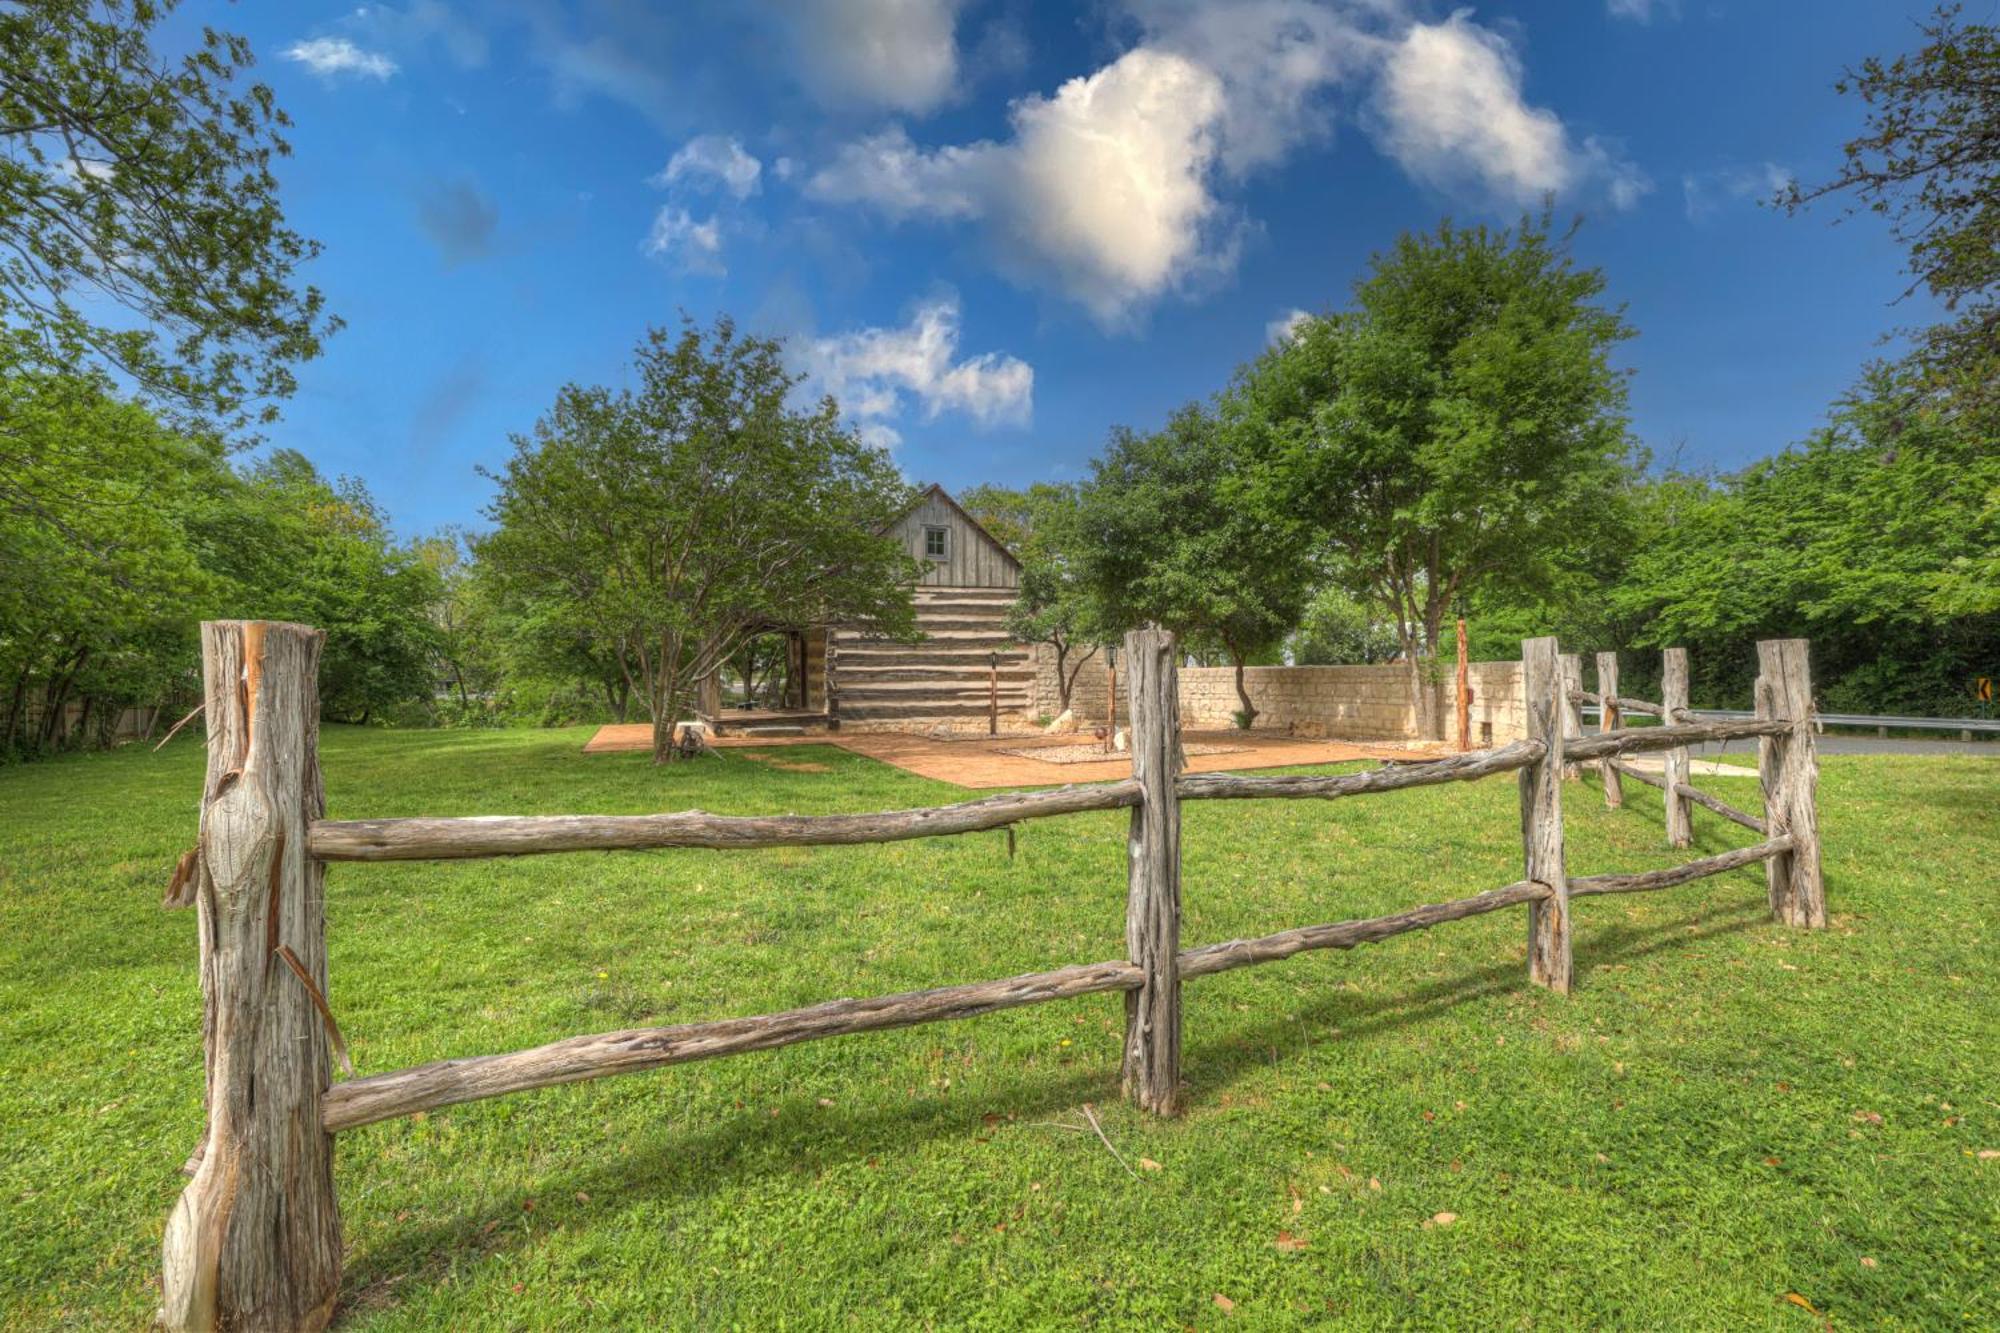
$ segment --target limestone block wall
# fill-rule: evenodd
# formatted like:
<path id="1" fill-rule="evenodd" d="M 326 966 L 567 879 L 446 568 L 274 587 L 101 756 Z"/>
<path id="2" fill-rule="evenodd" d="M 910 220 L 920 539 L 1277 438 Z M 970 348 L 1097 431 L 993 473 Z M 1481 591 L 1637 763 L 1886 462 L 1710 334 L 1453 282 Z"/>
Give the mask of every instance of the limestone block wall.
<path id="1" fill-rule="evenodd" d="M 1267 666 L 1246 668 L 1245 685 L 1259 713 L 1257 729 L 1288 730 L 1296 734 L 1366 740 L 1416 739 L 1417 717 L 1402 664 L 1365 666 Z M 1525 734 L 1519 662 L 1473 662 L 1469 667 L 1471 745 L 1503 744 Z M 1184 726 L 1202 729 L 1228 728 L 1239 705 L 1232 667 L 1182 667 L 1179 673 L 1179 703 Z M 1101 725 L 1107 715 L 1107 678 L 1102 653 L 1087 661 L 1072 691 L 1072 706 L 1083 726 Z M 1054 717 L 1060 710 L 1053 650 L 1042 644 L 1035 650 L 1031 717 Z M 1457 741 L 1453 686 L 1448 678 L 1438 686 L 1438 710 L 1451 741 Z M 1118 721 L 1127 718 L 1125 682 L 1120 673 Z"/>

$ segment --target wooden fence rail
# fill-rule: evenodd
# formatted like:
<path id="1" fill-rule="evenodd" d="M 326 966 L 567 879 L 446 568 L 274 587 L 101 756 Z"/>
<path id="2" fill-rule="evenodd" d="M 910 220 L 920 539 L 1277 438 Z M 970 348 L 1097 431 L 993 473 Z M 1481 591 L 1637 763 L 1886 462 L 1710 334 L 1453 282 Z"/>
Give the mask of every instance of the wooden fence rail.
<path id="1" fill-rule="evenodd" d="M 1763 644 L 1756 719 L 1580 734 L 1578 664 L 1546 637 L 1522 645 L 1528 737 L 1507 746 L 1365 773 L 1307 776 L 1182 775 L 1174 638 L 1154 628 L 1129 634 L 1132 779 L 989 797 L 941 807 L 848 815 L 724 816 L 704 813 L 325 821 L 317 759 L 317 630 L 266 622 L 213 622 L 202 627 L 210 754 L 197 845 L 178 865 L 170 898 L 199 909 L 208 1126 L 196 1172 L 169 1220 L 163 1246 L 161 1322 L 170 1329 L 322 1328 L 333 1314 L 342 1250 L 332 1168 L 331 1135 L 390 1118 L 499 1095 L 843 1035 L 958 1019 L 1049 1001 L 1117 991 L 1125 996 L 1124 1093 L 1141 1108 L 1165 1116 L 1181 1109 L 1182 982 L 1319 949 L 1346 949 L 1497 910 L 1527 908 L 1529 981 L 1566 994 L 1573 978 L 1570 900 L 1598 894 L 1652 891 L 1763 862 L 1773 917 L 1795 927 L 1823 926 L 1807 652 L 1802 640 Z M 852 845 L 1011 827 L 1023 820 L 1107 809 L 1129 809 L 1126 958 L 862 1000 L 840 999 L 786 1012 L 574 1037 L 511 1053 L 458 1058 L 330 1084 L 333 1030 L 326 963 L 323 881 L 326 862 L 515 856 L 563 851 Z M 1468 898 L 1186 949 L 1180 947 L 1182 800 L 1350 797 L 1507 774 L 1518 775 L 1524 878 Z M 1767 819 L 1719 810 L 1768 836 L 1760 843 L 1657 871 L 1569 877 L 1562 831 L 1563 770 L 1589 761 L 1664 789 L 1672 806 L 1690 741 L 1759 737 Z M 1670 777 L 1642 775 L 1619 756 L 1665 750 Z M 1613 658 L 1606 711 L 1644 711 L 1617 697 Z M 1689 788 L 1681 797 L 1716 809 L 1723 804 Z M 1678 718 L 1671 679 L 1662 713 Z"/>

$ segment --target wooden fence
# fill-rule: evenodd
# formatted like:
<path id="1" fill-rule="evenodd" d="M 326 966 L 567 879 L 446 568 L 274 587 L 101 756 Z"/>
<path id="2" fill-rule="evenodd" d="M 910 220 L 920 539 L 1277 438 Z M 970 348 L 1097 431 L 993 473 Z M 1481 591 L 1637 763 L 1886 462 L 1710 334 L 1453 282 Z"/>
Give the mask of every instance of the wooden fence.
<path id="1" fill-rule="evenodd" d="M 1605 802 L 1610 808 L 1622 807 L 1622 779 L 1629 778 L 1663 791 L 1668 844 L 1683 849 L 1692 842 L 1692 809 L 1700 806 L 1771 841 L 1774 834 L 1791 839 L 1793 846 L 1766 859 L 1769 901 L 1774 916 L 1790 925 L 1815 928 L 1826 926 L 1826 903 L 1819 859 L 1816 802 L 1817 776 L 1807 641 L 1775 640 L 1758 644 L 1760 674 L 1755 682 L 1755 722 L 1805 720 L 1790 734 L 1760 732 L 1759 771 L 1766 812 L 1763 817 L 1750 814 L 1693 785 L 1687 739 L 1664 748 L 1664 774 L 1646 773 L 1607 751 L 1599 760 Z M 1687 735 L 1686 724 L 1697 721 L 1688 707 L 1689 670 L 1686 649 L 1675 647 L 1663 652 L 1662 701 L 1657 703 L 1618 696 L 1618 655 L 1608 652 L 1596 654 L 1597 692 L 1583 691 L 1579 655 L 1562 655 L 1565 731 L 1569 737 L 1582 737 L 1579 704 L 1592 701 L 1600 707 L 1600 738 L 1619 733 L 1625 713 L 1659 717 L 1661 734 Z M 1580 748 L 1574 739 L 1569 742 L 1572 756 Z"/>
<path id="2" fill-rule="evenodd" d="M 208 1128 L 163 1239 L 163 1324 L 172 1329 L 323 1327 L 334 1312 L 342 1244 L 332 1165 L 332 1135 L 378 1121 L 496 1095 L 834 1036 L 958 1018 L 1114 990 L 1125 995 L 1124 1094 L 1145 1110 L 1167 1116 L 1181 1109 L 1182 982 L 1316 949 L 1345 948 L 1500 909 L 1527 909 L 1529 981 L 1567 994 L 1572 984 L 1571 902 L 1580 896 L 1663 889 L 1762 860 L 1769 869 L 1776 917 L 1795 926 L 1824 924 L 1815 829 L 1813 739 L 1804 641 L 1764 643 L 1758 719 L 1706 724 L 1675 722 L 1671 685 L 1662 727 L 1566 735 L 1574 698 L 1552 637 L 1523 644 L 1529 736 L 1512 744 L 1429 762 L 1333 776 L 1182 775 L 1173 637 L 1154 628 L 1126 636 L 1134 775 L 1126 780 L 992 796 L 944 807 L 850 815 L 747 817 L 682 814 L 327 821 L 317 756 L 319 631 L 269 622 L 208 622 L 202 632 L 209 746 L 198 843 L 176 866 L 167 902 L 198 907 Z M 1108 808 L 1130 811 L 1125 956 L 997 980 L 863 999 L 842 999 L 783 1013 L 611 1032 L 330 1083 L 331 1056 L 346 1054 L 329 1003 L 323 891 L 327 863 L 523 855 L 584 850 L 690 847 L 729 848 L 868 843 L 1010 827 L 1018 821 Z M 1521 880 L 1452 902 L 1185 949 L 1181 947 L 1180 806 L 1185 800 L 1349 797 L 1510 773 L 1518 773 L 1524 852 Z M 1565 764 L 1598 761 L 1629 775 L 1619 757 L 1644 751 L 1684 752 L 1690 742 L 1758 736 L 1769 825 L 1759 843 L 1661 871 L 1570 877 L 1564 860 L 1561 777 Z"/>

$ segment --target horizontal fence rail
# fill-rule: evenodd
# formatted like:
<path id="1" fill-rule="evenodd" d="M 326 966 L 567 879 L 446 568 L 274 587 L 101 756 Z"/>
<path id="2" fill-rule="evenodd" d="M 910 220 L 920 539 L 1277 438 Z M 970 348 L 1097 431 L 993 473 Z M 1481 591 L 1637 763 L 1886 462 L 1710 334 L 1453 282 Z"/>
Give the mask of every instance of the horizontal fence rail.
<path id="1" fill-rule="evenodd" d="M 1986 734 L 2000 734 L 2000 718 L 1921 717 L 1902 715 L 1870 715 L 1821 712 L 1814 715 L 1821 725 L 1860 728 L 1922 730 L 1945 732 L 1976 732 Z M 1677 715 L 1696 719 L 1731 720 L 1756 717 L 1753 711 L 1699 708 L 1677 710 Z M 1638 712 L 1650 710 L 1635 707 L 1630 701 L 1619 699 L 1616 704 L 1624 710 Z M 1595 714 L 1597 708 L 1593 702 L 1586 704 L 1585 711 Z"/>
<path id="2" fill-rule="evenodd" d="M 1528 739 L 1491 749 L 1464 752 L 1445 759 L 1404 764 L 1361 773 L 1334 775 L 1249 776 L 1227 773 L 1183 774 L 1174 782 L 1179 799 L 1335 798 L 1477 779 L 1530 766 L 1546 754 L 1548 747 L 1543 741 Z"/>
<path id="3" fill-rule="evenodd" d="M 1069 997 L 1137 989 L 1143 982 L 1142 968 L 1123 960 L 1073 966 L 1000 980 L 863 999 L 842 999 L 777 1014 L 622 1031 L 568 1039 L 513 1053 L 448 1060 L 333 1085 L 324 1100 L 325 1130 L 334 1132 L 434 1108 L 516 1092 L 831 1037 L 968 1017 Z"/>
<path id="4" fill-rule="evenodd" d="M 581 851 L 699 848 L 725 849 L 864 844 L 991 830 L 1030 819 L 1136 805 L 1140 794 L 1137 781 L 1125 780 L 987 797 L 947 806 L 859 814 L 759 816 L 725 816 L 698 811 L 636 816 L 500 816 L 312 822 L 307 845 L 311 855 L 326 861 L 369 861 L 466 859 Z"/>
<path id="5" fill-rule="evenodd" d="M 988 796 L 948 806 L 857 814 L 746 816 L 693 812 L 635 815 L 324 820 L 316 751 L 318 631 L 261 622 L 213 622 L 202 627 L 211 752 L 198 843 L 176 866 L 170 898 L 200 905 L 209 1123 L 196 1174 L 169 1221 L 163 1246 L 161 1323 L 173 1330 L 275 1325 L 319 1330 L 331 1319 L 342 1257 L 332 1171 L 332 1135 L 380 1121 L 506 1094 L 829 1038 L 977 1016 L 1062 999 L 1120 992 L 1127 1016 L 1121 1078 L 1126 1096 L 1147 1112 L 1174 1114 L 1181 1106 L 1182 982 L 1317 950 L 1345 949 L 1505 909 L 1527 909 L 1529 982 L 1566 995 L 1572 976 L 1571 899 L 1663 889 L 1762 863 L 1773 917 L 1795 927 L 1823 926 L 1809 679 L 1804 641 L 1762 642 L 1755 718 L 1688 722 L 1685 653 L 1668 649 L 1661 706 L 1617 696 L 1615 654 L 1598 655 L 1599 694 L 1582 691 L 1580 662 L 1547 637 L 1522 645 L 1527 738 L 1499 747 L 1354 774 L 1292 776 L 1181 773 L 1174 638 L 1154 628 L 1127 635 L 1134 775 L 1130 780 Z M 580 851 L 866 844 L 1007 828 L 1026 820 L 1110 809 L 1128 810 L 1126 958 L 865 999 L 839 999 L 782 1012 L 572 1037 L 513 1052 L 457 1058 L 330 1084 L 330 1050 L 340 1046 L 327 984 L 322 878 L 327 862 L 456 859 Z M 1524 878 L 1468 898 L 1181 949 L 1181 802 L 1188 799 L 1341 798 L 1479 779 L 1518 773 Z M 1596 760 L 1613 807 L 1622 775 L 1663 790 L 1670 846 L 1686 845 L 1686 809 L 1700 805 L 1768 837 L 1752 845 L 1652 871 L 1570 876 L 1563 843 L 1562 779 Z M 1742 812 L 1688 783 L 1688 744 L 1755 736 L 1767 817 Z M 1579 702 L 1593 697 L 1610 705 L 1596 736 L 1582 736 Z M 1665 750 L 1666 775 L 1656 779 L 1619 756 Z M 1652 709 L 1675 723 L 1627 731 L 1619 715 Z"/>

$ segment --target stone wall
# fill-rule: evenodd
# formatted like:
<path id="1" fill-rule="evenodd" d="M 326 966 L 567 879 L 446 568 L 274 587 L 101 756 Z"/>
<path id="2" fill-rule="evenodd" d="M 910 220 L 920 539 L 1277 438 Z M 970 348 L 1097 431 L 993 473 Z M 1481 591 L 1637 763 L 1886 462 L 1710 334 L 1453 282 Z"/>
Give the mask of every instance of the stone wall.
<path id="1" fill-rule="evenodd" d="M 1245 686 L 1259 712 L 1255 728 L 1303 735 L 1370 740 L 1416 739 L 1417 725 L 1404 665 L 1365 666 L 1266 666 L 1245 668 Z M 1469 667 L 1471 745 L 1503 744 L 1525 734 L 1519 662 L 1473 662 Z M 1179 703 L 1184 726 L 1203 730 L 1229 728 L 1240 703 L 1235 692 L 1233 667 L 1181 667 L 1179 674 Z M 1100 725 L 1106 716 L 1107 674 L 1101 652 L 1086 663 L 1072 691 L 1072 706 L 1082 726 Z M 1032 716 L 1049 719 L 1060 711 L 1053 650 L 1042 644 L 1036 648 Z M 1452 683 L 1448 678 L 1439 685 L 1439 715 L 1455 741 L 1456 722 Z M 1126 692 L 1120 672 L 1118 721 L 1126 720 Z"/>

